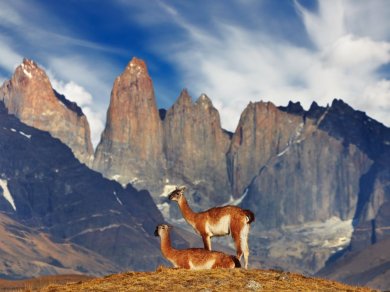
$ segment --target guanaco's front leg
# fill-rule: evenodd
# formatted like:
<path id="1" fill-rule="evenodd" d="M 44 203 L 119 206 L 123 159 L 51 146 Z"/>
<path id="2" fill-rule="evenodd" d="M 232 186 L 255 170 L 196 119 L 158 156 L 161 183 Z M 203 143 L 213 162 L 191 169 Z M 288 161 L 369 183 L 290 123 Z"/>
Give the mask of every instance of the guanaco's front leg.
<path id="1" fill-rule="evenodd" d="M 202 238 L 204 244 L 204 248 L 207 250 L 211 250 L 211 243 L 210 236 L 206 234 L 204 234 L 203 233 Z"/>

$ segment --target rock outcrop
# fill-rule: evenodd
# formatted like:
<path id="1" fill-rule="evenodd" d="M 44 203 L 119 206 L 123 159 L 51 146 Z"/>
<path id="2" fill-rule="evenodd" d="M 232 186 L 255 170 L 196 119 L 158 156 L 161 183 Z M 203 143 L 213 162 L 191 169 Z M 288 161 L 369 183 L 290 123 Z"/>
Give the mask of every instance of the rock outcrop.
<path id="1" fill-rule="evenodd" d="M 226 162 L 225 156 L 230 143 L 230 138 L 221 128 L 219 113 L 214 107 L 210 99 L 203 93 L 194 103 L 186 90 L 183 90 L 175 103 L 167 112 L 163 122 L 164 132 L 164 153 L 167 163 L 167 177 L 172 181 L 185 183 L 190 188 L 189 193 L 193 194 L 192 200 L 199 205 L 221 204 L 225 202 L 229 199 L 229 184 L 227 175 Z"/>
<path id="2" fill-rule="evenodd" d="M 23 122 L 35 128 L 50 132 L 52 136 L 58 138 L 70 147 L 77 158 L 82 162 L 90 164 L 93 158 L 93 149 L 91 141 L 89 124 L 81 109 L 74 103 L 69 101 L 63 96 L 54 91 L 47 75 L 34 61 L 24 59 L 22 64 L 17 67 L 11 79 L 5 82 L 0 89 L 0 100 L 3 100 L 9 112 L 13 114 Z"/>
<path id="3" fill-rule="evenodd" d="M 162 148 L 162 126 L 158 110 L 156 104 L 152 81 L 148 73 L 145 63 L 137 58 L 133 58 L 129 63 L 122 74 L 116 78 L 111 94 L 111 98 L 109 108 L 107 114 L 106 125 L 99 144 L 96 150 L 93 168 L 103 173 L 106 177 L 113 178 L 124 184 L 131 182 L 140 187 L 145 185 L 144 180 L 159 180 L 163 171 L 164 163 Z"/>
<path id="4" fill-rule="evenodd" d="M 130 182 L 138 188 L 147 188 L 153 195 L 157 202 L 166 185 L 186 184 L 191 195 L 189 199 L 195 202 L 200 206 L 207 206 L 224 203 L 229 199 L 229 184 L 227 175 L 225 155 L 230 143 L 230 137 L 221 127 L 219 114 L 212 104 L 211 100 L 205 95 L 201 95 L 196 102 L 193 102 L 187 91 L 183 90 L 176 102 L 168 111 L 158 111 L 156 104 L 152 82 L 144 62 L 134 57 L 124 71 L 115 81 L 111 95 L 110 105 L 107 114 L 106 127 L 96 150 L 93 168 L 107 176 L 124 184 Z"/>

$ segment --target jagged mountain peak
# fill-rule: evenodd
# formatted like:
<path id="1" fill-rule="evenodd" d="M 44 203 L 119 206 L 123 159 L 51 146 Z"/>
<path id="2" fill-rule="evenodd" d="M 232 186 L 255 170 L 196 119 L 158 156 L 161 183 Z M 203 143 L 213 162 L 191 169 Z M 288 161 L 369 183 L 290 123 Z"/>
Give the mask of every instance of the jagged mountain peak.
<path id="1" fill-rule="evenodd" d="M 180 94 L 177 99 L 175 103 L 175 105 L 191 105 L 192 103 L 192 98 L 189 93 L 187 89 L 185 87 L 180 93 Z"/>
<path id="2" fill-rule="evenodd" d="M 10 80 L 4 82 L 0 89 L 0 98 L 5 104 L 9 112 L 16 115 L 22 122 L 39 129 L 50 132 L 54 137 L 58 138 L 72 149 L 77 158 L 82 162 L 89 163 L 92 155 L 93 150 L 90 135 L 90 130 L 88 122 L 80 107 L 68 100 L 63 96 L 54 91 L 47 75 L 43 69 L 39 67 L 35 61 L 25 58 L 21 64 L 16 69 Z"/>
<path id="3" fill-rule="evenodd" d="M 135 73 L 143 73 L 148 74 L 148 72 L 146 64 L 142 59 L 139 59 L 135 57 L 133 57 L 126 67 L 125 70 L 126 73 L 130 72 L 130 74 Z"/>
<path id="4" fill-rule="evenodd" d="M 134 57 L 129 63 L 121 75 L 115 80 L 111 94 L 110 104 L 107 113 L 106 127 L 102 135 L 102 138 L 95 152 L 94 168 L 105 174 L 108 177 L 118 179 L 121 183 L 136 182 L 138 177 L 143 176 L 149 176 L 155 178 L 159 175 L 163 158 L 161 138 L 162 132 L 161 118 L 157 108 L 152 80 L 149 76 L 145 62 L 139 59 Z M 150 164 L 154 165 L 155 171 L 147 173 L 150 168 Z"/>
<path id="5" fill-rule="evenodd" d="M 337 98 L 333 99 L 333 100 L 331 104 L 331 109 L 334 109 L 340 111 L 344 111 L 351 112 L 355 110 L 348 104 L 341 99 L 335 99 Z"/>
<path id="6" fill-rule="evenodd" d="M 22 65 L 32 68 L 39 68 L 38 64 L 33 60 L 32 59 L 24 58 L 23 59 L 23 60 L 21 64 Z"/>
<path id="7" fill-rule="evenodd" d="M 286 107 L 282 106 L 279 106 L 278 108 L 289 113 L 297 114 L 301 114 L 305 112 L 300 102 L 299 101 L 297 102 L 289 101 L 288 105 Z"/>
<path id="8" fill-rule="evenodd" d="M 204 93 L 202 93 L 196 101 L 196 105 L 197 104 L 207 107 L 212 107 L 213 105 L 211 99 Z"/>
<path id="9" fill-rule="evenodd" d="M 265 101 L 261 100 L 260 101 L 254 102 L 250 101 L 247 106 L 244 110 L 241 116 L 241 118 L 245 116 L 250 113 L 259 111 L 266 112 L 275 112 L 279 110 L 277 106 L 273 103 L 269 101 Z"/>
<path id="10" fill-rule="evenodd" d="M 25 58 L 24 58 L 21 64 L 16 68 L 12 77 L 13 82 L 23 82 L 28 81 L 43 82 L 38 85 L 45 88 L 50 87 L 51 89 L 51 83 L 44 70 L 38 66 L 38 65 L 35 61 Z"/>

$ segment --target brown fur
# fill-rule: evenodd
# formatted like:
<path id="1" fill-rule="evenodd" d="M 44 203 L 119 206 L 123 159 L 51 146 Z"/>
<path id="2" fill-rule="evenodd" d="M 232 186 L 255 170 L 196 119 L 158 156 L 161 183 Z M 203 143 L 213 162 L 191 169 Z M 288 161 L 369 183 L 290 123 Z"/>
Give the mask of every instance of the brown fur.
<path id="1" fill-rule="evenodd" d="M 244 210 L 236 206 L 215 207 L 205 211 L 197 213 L 193 212 L 189 206 L 183 192 L 185 188 L 177 188 L 169 195 L 169 199 L 172 200 L 177 201 L 184 218 L 195 230 L 195 231 L 201 235 L 205 249 L 211 250 L 211 242 L 210 238 L 213 236 L 222 236 L 231 233 L 233 239 L 235 243 L 238 259 L 240 259 L 244 254 L 245 266 L 247 269 L 249 253 L 248 240 L 249 228 L 249 224 L 255 220 L 253 212 L 249 210 Z"/>
<path id="2" fill-rule="evenodd" d="M 156 227 L 155 235 L 160 236 L 161 242 L 161 250 L 164 257 L 172 263 L 175 267 L 189 269 L 206 269 L 227 268 L 231 268 L 240 267 L 239 260 L 235 256 L 227 255 L 221 252 L 214 251 L 210 251 L 203 249 L 197 248 L 193 248 L 181 250 L 176 249 L 172 247 L 170 239 L 169 232 L 170 227 L 165 224 L 161 224 Z"/>

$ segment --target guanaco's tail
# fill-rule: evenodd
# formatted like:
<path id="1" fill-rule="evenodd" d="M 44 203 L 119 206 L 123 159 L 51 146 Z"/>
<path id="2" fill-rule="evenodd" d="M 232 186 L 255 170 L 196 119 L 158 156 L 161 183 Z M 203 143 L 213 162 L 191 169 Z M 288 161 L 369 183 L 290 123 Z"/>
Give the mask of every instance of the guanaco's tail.
<path id="1" fill-rule="evenodd" d="M 243 210 L 245 214 L 247 217 L 248 221 L 247 223 L 249 224 L 255 221 L 255 216 L 253 212 L 249 210 L 245 209 L 247 210 Z"/>
<path id="2" fill-rule="evenodd" d="M 235 268 L 241 268 L 241 264 L 237 257 L 235 256 L 231 256 L 231 257 L 235 264 Z"/>

